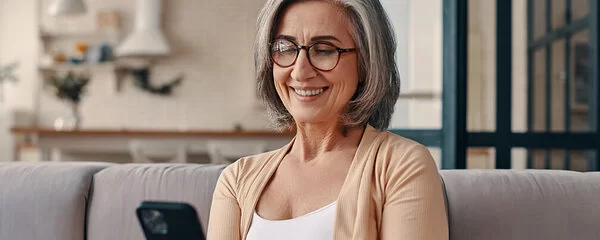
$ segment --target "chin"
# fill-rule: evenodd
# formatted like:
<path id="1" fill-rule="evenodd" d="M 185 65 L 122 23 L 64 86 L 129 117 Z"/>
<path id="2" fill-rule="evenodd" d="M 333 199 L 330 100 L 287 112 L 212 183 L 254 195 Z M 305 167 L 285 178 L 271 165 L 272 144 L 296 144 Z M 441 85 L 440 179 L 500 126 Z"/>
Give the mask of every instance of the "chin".
<path id="1" fill-rule="evenodd" d="M 311 123 L 324 122 L 322 118 L 311 117 L 305 116 L 301 116 L 299 117 L 294 117 L 294 121 L 297 123 Z"/>
<path id="2" fill-rule="evenodd" d="M 327 118 L 321 114 L 315 114 L 315 112 L 311 111 L 304 111 L 300 112 L 296 111 L 297 112 L 291 113 L 291 114 L 293 118 L 296 123 L 308 123 L 325 122 Z"/>

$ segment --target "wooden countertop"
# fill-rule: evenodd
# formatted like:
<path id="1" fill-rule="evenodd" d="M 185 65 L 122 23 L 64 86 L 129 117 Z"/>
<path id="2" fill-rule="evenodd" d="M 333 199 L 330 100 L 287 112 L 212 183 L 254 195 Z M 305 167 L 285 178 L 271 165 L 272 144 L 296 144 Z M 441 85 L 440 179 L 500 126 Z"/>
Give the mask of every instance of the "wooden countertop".
<path id="1" fill-rule="evenodd" d="M 121 130 L 117 129 L 86 129 L 74 130 L 60 131 L 48 128 L 41 128 L 13 127 L 11 130 L 12 134 L 33 134 L 50 136 L 117 136 L 158 137 L 291 137 L 295 134 L 291 132 L 278 132 L 266 130 L 260 131 L 223 131 L 201 130 L 187 130 L 183 131 L 171 130 L 148 130 L 138 129 L 134 130 L 126 129 Z"/>

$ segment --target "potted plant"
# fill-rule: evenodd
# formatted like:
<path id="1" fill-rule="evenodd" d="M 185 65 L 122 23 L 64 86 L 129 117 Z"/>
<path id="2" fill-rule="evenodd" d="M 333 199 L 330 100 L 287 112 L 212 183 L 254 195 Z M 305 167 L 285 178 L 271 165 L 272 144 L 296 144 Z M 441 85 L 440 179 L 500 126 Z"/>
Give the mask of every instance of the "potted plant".
<path id="1" fill-rule="evenodd" d="M 18 66 L 18 64 L 19 63 L 15 62 L 5 66 L 0 66 L 0 102 L 3 102 L 4 96 L 4 89 L 3 85 L 4 83 L 9 81 L 16 82 L 18 81 L 18 78 L 14 75 L 14 71 Z"/>
<path id="2" fill-rule="evenodd" d="M 50 77 L 48 81 L 49 85 L 52 87 L 55 96 L 64 101 L 68 102 L 70 106 L 72 111 L 72 115 L 73 125 L 74 129 L 78 129 L 81 125 L 82 118 L 79 109 L 79 104 L 81 101 L 82 97 L 86 90 L 86 86 L 88 85 L 90 78 L 87 74 L 76 74 L 71 71 L 69 71 L 64 77 L 60 77 L 56 75 Z"/>

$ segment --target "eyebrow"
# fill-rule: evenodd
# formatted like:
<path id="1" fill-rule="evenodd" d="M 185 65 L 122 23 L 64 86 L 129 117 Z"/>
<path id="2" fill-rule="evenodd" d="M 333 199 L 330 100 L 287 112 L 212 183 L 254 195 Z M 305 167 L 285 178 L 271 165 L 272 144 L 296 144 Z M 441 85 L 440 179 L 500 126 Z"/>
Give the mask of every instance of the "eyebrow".
<path id="1" fill-rule="evenodd" d="M 341 43 L 341 41 L 334 36 L 330 35 L 324 35 L 322 36 L 316 36 L 311 38 L 311 42 L 321 41 L 326 40 L 332 40 Z M 279 35 L 275 38 L 278 39 L 283 39 L 292 41 L 296 42 L 297 38 L 292 36 L 286 35 Z"/>

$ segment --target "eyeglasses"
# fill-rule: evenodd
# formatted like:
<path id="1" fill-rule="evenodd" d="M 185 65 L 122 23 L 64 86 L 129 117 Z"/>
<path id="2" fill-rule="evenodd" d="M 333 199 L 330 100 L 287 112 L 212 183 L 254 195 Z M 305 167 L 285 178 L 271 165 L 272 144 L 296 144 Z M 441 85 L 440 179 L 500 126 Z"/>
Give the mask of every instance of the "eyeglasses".
<path id="1" fill-rule="evenodd" d="M 341 53 L 356 51 L 356 48 L 346 49 L 339 48 L 330 43 L 324 42 L 319 42 L 306 46 L 297 45 L 289 40 L 283 39 L 276 39 L 271 45 L 271 56 L 274 63 L 281 67 L 288 67 L 294 65 L 301 49 L 305 49 L 307 51 L 307 55 L 309 62 L 313 67 L 322 71 L 329 71 L 335 68 L 339 61 Z"/>

